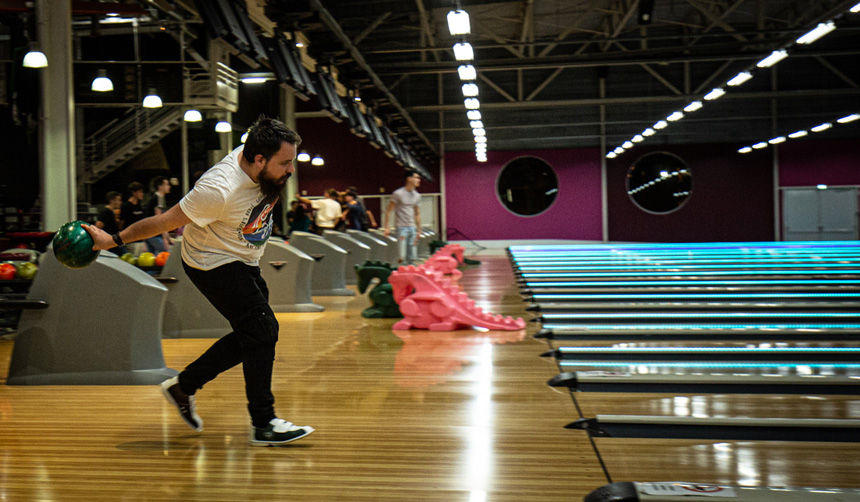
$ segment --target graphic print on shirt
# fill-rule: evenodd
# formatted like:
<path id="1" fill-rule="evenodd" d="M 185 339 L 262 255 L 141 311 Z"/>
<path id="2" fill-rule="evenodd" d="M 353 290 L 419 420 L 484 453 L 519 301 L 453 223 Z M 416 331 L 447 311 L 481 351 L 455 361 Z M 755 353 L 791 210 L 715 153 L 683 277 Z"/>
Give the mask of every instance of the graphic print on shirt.
<path id="1" fill-rule="evenodd" d="M 278 200 L 277 196 L 263 199 L 249 211 L 245 226 L 242 229 L 242 237 L 250 247 L 260 247 L 265 244 L 271 234 L 273 225 L 272 216 L 272 212 Z"/>

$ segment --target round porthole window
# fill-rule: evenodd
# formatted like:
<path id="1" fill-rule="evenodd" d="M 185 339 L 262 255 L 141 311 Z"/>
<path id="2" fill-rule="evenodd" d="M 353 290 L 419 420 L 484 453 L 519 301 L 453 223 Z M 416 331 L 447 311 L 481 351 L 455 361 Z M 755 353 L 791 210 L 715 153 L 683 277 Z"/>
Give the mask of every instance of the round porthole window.
<path id="1" fill-rule="evenodd" d="M 692 174 L 686 163 L 678 156 L 665 152 L 652 152 L 641 157 L 628 169 L 627 180 L 627 190 L 630 197 L 637 206 L 648 212 L 659 214 L 670 213 L 682 207 L 688 200 L 691 194 L 692 186 Z"/>
<path id="2" fill-rule="evenodd" d="M 516 215 L 525 216 L 534 216 L 546 211 L 554 202 L 558 194 L 558 179 L 552 167 L 543 160 L 533 157 L 521 157 L 511 161 L 501 169 L 496 183 L 497 195 L 504 207 Z"/>

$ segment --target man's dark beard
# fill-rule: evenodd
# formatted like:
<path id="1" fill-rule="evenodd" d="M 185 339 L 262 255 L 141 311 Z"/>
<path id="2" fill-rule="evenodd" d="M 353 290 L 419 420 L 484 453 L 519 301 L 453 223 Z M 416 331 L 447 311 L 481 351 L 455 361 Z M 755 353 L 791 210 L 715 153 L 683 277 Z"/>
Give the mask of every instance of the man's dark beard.
<path id="1" fill-rule="evenodd" d="M 260 188 L 263 194 L 270 198 L 278 196 L 281 194 L 285 187 L 287 180 L 292 174 L 288 172 L 280 181 L 273 180 L 267 176 L 267 168 L 264 167 L 259 176 L 259 180 Z"/>

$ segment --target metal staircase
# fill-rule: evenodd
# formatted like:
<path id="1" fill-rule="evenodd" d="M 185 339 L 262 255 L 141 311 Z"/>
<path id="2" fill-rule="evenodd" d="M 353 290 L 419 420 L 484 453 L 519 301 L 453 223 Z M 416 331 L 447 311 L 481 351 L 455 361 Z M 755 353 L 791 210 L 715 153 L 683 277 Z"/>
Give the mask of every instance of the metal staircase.
<path id="1" fill-rule="evenodd" d="M 95 183 L 130 160 L 145 149 L 179 127 L 183 119 L 185 106 L 166 106 L 158 109 L 137 108 L 124 117 L 116 120 L 103 127 L 86 139 L 83 146 L 83 169 L 79 170 L 77 181 L 78 188 L 82 189 L 84 184 Z M 184 69 L 184 105 L 191 106 L 203 110 L 209 109 L 238 111 L 238 72 L 219 62 L 205 63 L 197 65 L 190 62 Z"/>
<path id="2" fill-rule="evenodd" d="M 86 139 L 84 143 L 84 169 L 79 172 L 77 183 L 79 187 L 86 183 L 95 183 L 180 126 L 184 111 L 181 107 L 163 107 L 156 109 L 137 108 L 123 119 L 118 119 L 110 123 Z"/>

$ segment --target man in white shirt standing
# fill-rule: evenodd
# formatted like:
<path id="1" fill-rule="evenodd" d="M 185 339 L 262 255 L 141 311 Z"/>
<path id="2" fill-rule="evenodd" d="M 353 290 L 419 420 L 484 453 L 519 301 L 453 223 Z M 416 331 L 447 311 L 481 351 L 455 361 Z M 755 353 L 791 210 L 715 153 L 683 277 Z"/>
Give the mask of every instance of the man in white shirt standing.
<path id="1" fill-rule="evenodd" d="M 268 289 L 261 275 L 259 261 L 272 230 L 272 212 L 294 167 L 293 162 L 301 137 L 278 120 L 262 117 L 249 129 L 247 141 L 206 172 L 179 203 L 163 213 L 143 219 L 112 235 L 92 226 L 85 226 L 95 241 L 94 249 L 106 249 L 161 234 L 185 225 L 181 249 L 184 269 L 189 279 L 230 323 L 233 331 L 221 338 L 177 376 L 162 383 L 162 392 L 188 426 L 197 431 L 203 431 L 203 423 L 196 411 L 195 392 L 221 373 L 242 363 L 249 412 L 252 424 L 250 439 L 252 445 L 281 445 L 301 438 L 313 432 L 313 427 L 295 425 L 276 417 L 271 382 L 279 325 L 268 303 Z"/>
<path id="2" fill-rule="evenodd" d="M 334 230 L 337 223 L 341 216 L 342 212 L 341 204 L 338 200 L 339 194 L 335 189 L 331 188 L 324 191 L 324 198 L 312 200 L 299 196 L 296 198 L 301 202 L 305 204 L 310 204 L 315 211 L 315 224 L 320 234 L 325 230 Z"/>
<path id="3" fill-rule="evenodd" d="M 384 234 L 389 237 L 392 223 L 391 212 L 395 211 L 395 222 L 397 239 L 401 244 L 401 262 L 405 264 L 412 264 L 415 258 L 418 236 L 421 230 L 420 211 L 420 205 L 421 197 L 417 190 L 420 184 L 421 178 L 417 171 L 410 169 L 406 169 L 406 185 L 393 192 L 389 203 L 386 208 L 383 221 Z"/>

